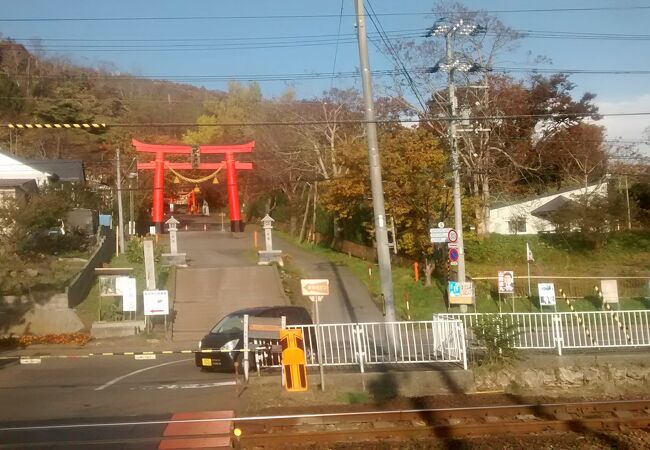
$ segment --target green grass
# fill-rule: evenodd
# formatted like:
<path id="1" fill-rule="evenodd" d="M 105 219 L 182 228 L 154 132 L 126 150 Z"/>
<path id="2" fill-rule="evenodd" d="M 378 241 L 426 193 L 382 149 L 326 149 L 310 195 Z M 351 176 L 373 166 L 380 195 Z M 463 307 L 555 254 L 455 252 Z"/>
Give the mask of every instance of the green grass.
<path id="1" fill-rule="evenodd" d="M 565 239 L 556 235 L 519 235 L 515 236 L 491 235 L 481 240 L 470 234 L 465 236 L 465 249 L 468 274 L 474 277 L 496 276 L 499 270 L 514 270 L 516 275 L 523 275 L 527 273 L 526 250 L 526 243 L 529 244 L 535 260 L 531 265 L 531 275 L 614 276 L 650 276 L 650 232 L 637 231 L 612 233 L 602 248 L 590 249 L 577 240 Z"/>
<path id="2" fill-rule="evenodd" d="M 536 261 L 531 267 L 531 275 L 580 276 L 643 276 L 650 277 L 650 233 L 622 233 L 611 237 L 605 247 L 597 250 L 563 248 L 564 243 L 554 243 L 537 236 L 506 236 L 494 235 L 481 241 L 469 236 L 466 242 L 467 264 L 468 273 L 473 276 L 496 277 L 499 270 L 514 270 L 516 275 L 526 275 L 526 241 L 530 246 Z M 397 266 L 393 263 L 392 272 L 397 316 L 403 319 L 407 318 L 406 301 L 408 297 L 411 320 L 429 320 L 433 314 L 448 311 L 444 298 L 446 287 L 443 281 L 434 278 L 432 287 L 425 286 L 422 280 L 416 282 L 411 268 Z M 298 244 L 292 236 L 279 232 L 283 237 L 302 248 L 336 264 L 344 266 L 366 285 L 379 307 L 381 308 L 381 288 L 377 265 L 322 246 L 305 243 Z M 643 297 L 648 291 L 647 280 L 638 280 L 629 286 L 620 281 L 620 310 L 650 309 L 650 299 Z M 476 312 L 499 312 L 498 295 L 496 291 L 496 281 L 476 281 Z M 515 312 L 540 312 L 537 297 L 527 298 L 527 280 L 521 278 L 516 281 L 519 294 L 515 299 Z M 569 299 L 575 311 L 594 311 L 603 309 L 600 301 L 595 295 L 588 295 L 584 298 Z M 592 292 L 597 280 L 586 280 L 581 284 L 575 281 L 563 287 L 569 292 L 573 290 Z M 557 311 L 572 311 L 559 294 L 560 285 L 556 283 Z M 501 312 L 512 312 L 512 298 L 503 296 L 501 300 Z M 532 280 L 532 290 L 535 295 L 537 280 Z M 544 311 L 552 311 L 551 307 L 545 307 Z M 455 307 L 449 311 L 454 312 L 459 309 Z"/>

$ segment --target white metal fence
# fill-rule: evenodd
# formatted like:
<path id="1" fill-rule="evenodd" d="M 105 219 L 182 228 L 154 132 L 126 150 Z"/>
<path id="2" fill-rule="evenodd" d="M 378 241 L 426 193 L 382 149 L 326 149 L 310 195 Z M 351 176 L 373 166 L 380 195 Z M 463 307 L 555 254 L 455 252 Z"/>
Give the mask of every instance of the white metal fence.
<path id="1" fill-rule="evenodd" d="M 555 349 L 561 355 L 563 349 L 574 349 L 620 347 L 650 347 L 650 309 L 629 311 L 562 312 L 558 313 L 512 313 L 492 314 L 470 313 L 435 316 L 460 320 L 465 324 L 467 337 L 470 343 L 476 343 L 474 328 L 489 316 L 501 316 L 506 324 L 513 324 L 517 331 L 513 340 L 514 347 L 520 349 Z"/>
<path id="2" fill-rule="evenodd" d="M 448 318 L 435 318 L 431 321 L 355 323 L 347 324 L 320 324 L 321 338 L 318 344 L 316 325 L 308 325 L 288 326 L 288 328 L 297 328 L 302 330 L 308 365 L 317 365 L 319 354 L 324 366 L 358 365 L 362 372 L 367 365 L 380 364 L 456 363 L 462 364 L 467 369 L 464 326 L 462 321 Z M 267 359 L 266 366 L 277 365 L 275 361 L 271 362 Z"/>

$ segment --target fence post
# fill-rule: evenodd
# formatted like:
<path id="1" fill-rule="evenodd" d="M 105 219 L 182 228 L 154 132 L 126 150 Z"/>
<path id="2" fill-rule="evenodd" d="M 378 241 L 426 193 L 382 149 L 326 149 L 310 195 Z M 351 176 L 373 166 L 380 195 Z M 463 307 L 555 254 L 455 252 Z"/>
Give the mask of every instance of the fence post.
<path id="1" fill-rule="evenodd" d="M 363 350 L 362 342 L 362 338 L 363 330 L 360 324 L 355 324 L 353 331 L 356 336 L 357 346 L 358 350 L 357 352 L 359 360 L 361 374 L 365 373 L 364 372 L 364 359 L 365 353 Z"/>
<path id="2" fill-rule="evenodd" d="M 562 352 L 563 332 L 562 327 L 561 316 L 557 314 L 553 314 L 553 331 L 554 339 L 556 342 L 557 351 L 559 356 L 562 356 Z"/>
<path id="3" fill-rule="evenodd" d="M 465 335 L 464 325 L 462 321 L 458 320 L 457 328 L 459 332 L 460 336 L 459 340 L 460 350 L 462 354 L 463 369 L 468 370 Z"/>
<path id="4" fill-rule="evenodd" d="M 249 379 L 249 354 L 248 350 L 249 342 L 248 343 L 249 337 L 249 316 L 245 313 L 243 321 L 243 349 L 244 353 L 243 356 L 243 360 L 244 378 L 247 383 Z"/>

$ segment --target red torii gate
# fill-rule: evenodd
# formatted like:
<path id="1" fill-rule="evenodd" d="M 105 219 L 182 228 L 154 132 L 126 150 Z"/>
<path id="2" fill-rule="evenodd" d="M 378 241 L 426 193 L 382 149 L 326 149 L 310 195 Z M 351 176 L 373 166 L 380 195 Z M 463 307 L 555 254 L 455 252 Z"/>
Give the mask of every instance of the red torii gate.
<path id="1" fill-rule="evenodd" d="M 146 144 L 132 138 L 132 144 L 138 152 L 155 153 L 155 159 L 151 162 L 138 162 L 137 170 L 154 170 L 154 184 L 152 218 L 157 233 L 161 233 L 163 229 L 164 175 L 165 168 L 170 168 L 176 170 L 190 170 L 194 169 L 215 171 L 225 167 L 231 226 L 231 231 L 236 232 L 243 231 L 237 186 L 237 170 L 252 170 L 252 163 L 235 161 L 234 153 L 251 153 L 254 147 L 255 141 L 239 145 L 226 145 L 222 146 L 210 145 L 197 146 L 200 154 L 225 154 L 225 160 L 221 162 L 200 163 L 193 167 L 191 162 L 171 162 L 165 161 L 164 154 L 184 154 L 191 156 L 193 147 L 189 145 Z"/>

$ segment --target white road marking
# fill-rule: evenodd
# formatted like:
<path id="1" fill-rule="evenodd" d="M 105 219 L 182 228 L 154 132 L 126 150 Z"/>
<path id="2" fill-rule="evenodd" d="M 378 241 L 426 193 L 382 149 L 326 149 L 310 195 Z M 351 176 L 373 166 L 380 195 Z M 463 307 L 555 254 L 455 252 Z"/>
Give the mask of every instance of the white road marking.
<path id="1" fill-rule="evenodd" d="M 168 362 L 153 366 L 148 367 L 134 371 L 114 379 L 97 388 L 93 389 L 96 391 L 100 391 L 126 378 L 146 371 L 164 366 L 178 363 L 183 362 L 191 361 L 194 359 L 183 359 L 181 360 Z"/>
<path id="2" fill-rule="evenodd" d="M 139 387 L 133 387 L 129 390 L 162 390 L 185 389 L 201 389 L 217 387 L 222 386 L 229 386 L 236 385 L 236 381 L 226 381 L 224 382 L 196 383 L 178 384 L 156 385 L 143 386 Z"/>

